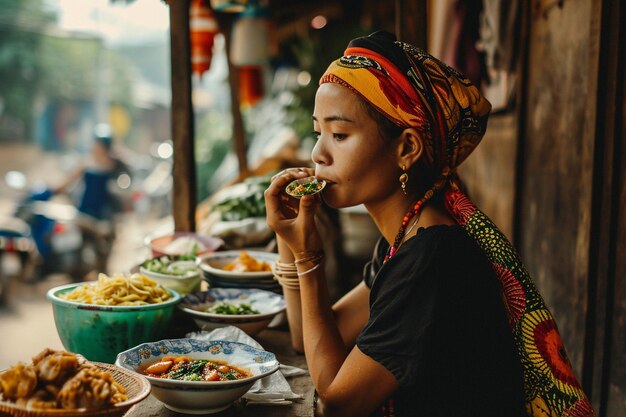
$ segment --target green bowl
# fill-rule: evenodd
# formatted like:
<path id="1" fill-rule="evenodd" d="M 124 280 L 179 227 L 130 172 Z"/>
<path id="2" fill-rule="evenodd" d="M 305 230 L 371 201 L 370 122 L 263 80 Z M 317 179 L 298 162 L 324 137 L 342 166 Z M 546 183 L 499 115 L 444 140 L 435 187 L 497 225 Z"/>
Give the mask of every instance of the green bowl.
<path id="1" fill-rule="evenodd" d="M 47 293 L 46 297 L 52 304 L 55 323 L 59 336 L 63 345 L 68 351 L 80 354 L 92 361 L 114 363 L 118 353 L 142 343 L 151 342 L 163 339 L 166 335 L 169 329 L 176 304 L 180 303 L 181 297 L 175 290 L 167 289 L 173 298 L 162 303 L 137 306 L 110 306 L 90 305 L 62 299 L 59 295 L 69 292 L 85 283 L 75 283 L 52 288 Z"/>

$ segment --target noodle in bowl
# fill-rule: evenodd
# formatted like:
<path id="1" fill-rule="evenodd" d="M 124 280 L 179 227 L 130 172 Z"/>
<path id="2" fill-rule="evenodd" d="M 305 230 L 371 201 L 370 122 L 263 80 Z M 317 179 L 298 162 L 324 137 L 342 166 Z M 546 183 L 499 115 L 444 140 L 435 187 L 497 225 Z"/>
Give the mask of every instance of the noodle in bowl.
<path id="1" fill-rule="evenodd" d="M 50 289 L 45 297 L 52 303 L 56 328 L 64 347 L 69 351 L 81 354 L 90 360 L 109 363 L 113 363 L 118 353 L 138 344 L 162 339 L 166 335 L 170 325 L 175 307 L 182 299 L 176 291 L 162 287 L 146 277 L 126 277 L 128 282 L 114 281 L 105 276 L 93 283 L 68 284 Z"/>

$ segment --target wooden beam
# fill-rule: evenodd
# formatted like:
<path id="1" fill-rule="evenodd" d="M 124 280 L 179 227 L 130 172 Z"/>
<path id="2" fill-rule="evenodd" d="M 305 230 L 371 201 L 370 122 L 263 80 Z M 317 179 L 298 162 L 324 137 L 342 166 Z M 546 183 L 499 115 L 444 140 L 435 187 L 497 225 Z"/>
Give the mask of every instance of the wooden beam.
<path id="1" fill-rule="evenodd" d="M 194 115 L 192 101 L 189 17 L 190 0 L 169 1 L 170 29 L 171 75 L 172 100 L 171 105 L 172 139 L 174 148 L 173 159 L 173 210 L 174 226 L 176 231 L 195 231 L 195 217 L 197 193 L 196 186 L 196 174 L 194 150 Z"/>
<path id="2" fill-rule="evenodd" d="M 395 30 L 398 40 L 412 44 L 424 50 L 427 50 L 427 0 L 395 0 Z"/>
<path id="3" fill-rule="evenodd" d="M 248 174 L 247 151 L 245 132 L 241 112 L 239 96 L 239 72 L 237 67 L 232 64 L 229 53 L 231 46 L 231 35 L 234 18 L 233 14 L 227 13 L 216 13 L 216 17 L 221 31 L 224 35 L 225 41 L 225 48 L 227 52 L 228 72 L 228 78 L 230 90 L 231 106 L 231 112 L 233 120 L 233 148 L 237 157 L 239 168 L 239 178 L 243 178 Z"/>

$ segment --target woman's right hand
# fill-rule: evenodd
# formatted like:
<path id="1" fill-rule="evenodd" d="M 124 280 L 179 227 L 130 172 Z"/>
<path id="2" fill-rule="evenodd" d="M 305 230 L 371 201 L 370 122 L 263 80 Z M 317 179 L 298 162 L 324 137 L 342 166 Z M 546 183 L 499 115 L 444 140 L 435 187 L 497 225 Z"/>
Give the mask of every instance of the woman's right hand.
<path id="1" fill-rule="evenodd" d="M 292 180 L 314 175 L 314 170 L 310 168 L 291 168 L 282 171 L 272 177 L 270 186 L 265 192 L 265 197 L 268 226 L 280 236 L 294 254 L 302 252 L 319 251 L 322 247 L 321 240 L 315 224 L 314 218 L 321 201 L 319 195 L 306 195 L 299 199 L 290 196 L 285 192 L 285 188 Z"/>

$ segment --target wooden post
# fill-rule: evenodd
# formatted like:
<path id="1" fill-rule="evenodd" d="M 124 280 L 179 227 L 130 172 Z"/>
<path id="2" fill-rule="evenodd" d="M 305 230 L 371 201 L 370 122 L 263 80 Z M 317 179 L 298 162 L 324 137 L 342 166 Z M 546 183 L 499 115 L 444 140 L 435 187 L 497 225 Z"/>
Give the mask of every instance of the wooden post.
<path id="1" fill-rule="evenodd" d="M 244 127 L 241 113 L 239 97 L 239 75 L 238 68 L 232 64 L 229 53 L 231 46 L 231 34 L 234 18 L 232 14 L 226 13 L 216 13 L 216 17 L 221 31 L 224 35 L 228 66 L 228 78 L 230 90 L 231 106 L 231 112 L 233 120 L 233 145 L 235 153 L 237 157 L 239 168 L 239 178 L 245 177 L 248 172 L 247 157 L 247 150 Z"/>
<path id="2" fill-rule="evenodd" d="M 395 29 L 398 40 L 412 44 L 424 50 L 427 50 L 427 0 L 395 0 Z"/>
<path id="3" fill-rule="evenodd" d="M 196 175 L 194 149 L 194 115 L 191 96 L 192 95 L 190 45 L 189 16 L 190 0 L 176 0 L 169 2 L 170 24 L 171 76 L 172 99 L 171 106 L 172 139 L 174 151 L 173 156 L 173 210 L 174 226 L 176 231 L 195 231 L 195 217 L 197 193 L 196 186 Z"/>

